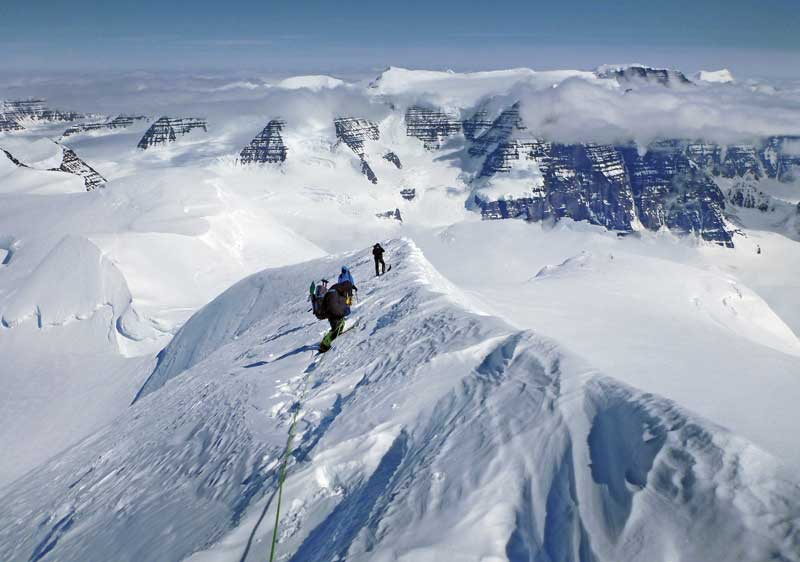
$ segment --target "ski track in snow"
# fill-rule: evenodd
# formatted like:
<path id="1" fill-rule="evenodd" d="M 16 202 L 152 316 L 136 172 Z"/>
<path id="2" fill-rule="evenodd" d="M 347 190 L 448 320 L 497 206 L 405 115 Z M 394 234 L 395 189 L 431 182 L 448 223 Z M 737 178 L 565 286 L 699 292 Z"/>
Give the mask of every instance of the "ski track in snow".
<path id="1" fill-rule="evenodd" d="M 279 295 L 338 267 L 331 258 L 259 273 L 232 288 L 190 320 L 161 355 L 179 367 L 165 372 L 164 384 L 144 395 L 114 422 L 1 491 L 0 559 L 12 561 L 69 560 L 240 560 L 251 531 L 254 537 L 247 560 L 265 559 L 275 513 L 271 503 L 292 410 L 305 382 L 310 383 L 301 410 L 297 441 L 285 486 L 278 549 L 280 560 L 437 560 L 446 555 L 449 560 L 657 560 L 671 553 L 685 561 L 800 559 L 800 488 L 768 454 L 668 401 L 633 389 L 595 371 L 535 332 L 515 330 L 496 318 L 472 313 L 435 288 L 447 285 L 412 242 L 390 243 L 393 271 L 380 279 L 370 278 L 371 258 L 366 252 L 347 257 L 362 291 L 353 314 L 362 324 L 336 341 L 331 352 L 314 360 L 311 350 L 327 325 L 311 321 L 306 302 L 296 296 L 259 301 L 260 286 L 270 286 Z M 200 327 L 208 337 L 202 342 L 191 335 Z"/>

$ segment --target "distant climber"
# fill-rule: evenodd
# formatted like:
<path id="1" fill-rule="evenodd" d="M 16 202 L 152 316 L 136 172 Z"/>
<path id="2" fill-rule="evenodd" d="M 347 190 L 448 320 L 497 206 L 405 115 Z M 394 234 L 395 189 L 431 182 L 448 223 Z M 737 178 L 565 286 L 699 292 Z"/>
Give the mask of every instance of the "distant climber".
<path id="1" fill-rule="evenodd" d="M 386 272 L 386 265 L 383 258 L 383 255 L 385 251 L 380 244 L 381 243 L 376 243 L 373 247 L 372 251 L 374 259 L 375 265 L 376 276 L 380 276 L 381 274 Z M 379 265 L 382 267 L 379 273 Z"/>
<path id="2" fill-rule="evenodd" d="M 325 335 L 319 346 L 320 353 L 324 353 L 330 349 L 332 341 L 338 337 L 344 329 L 345 323 L 345 317 L 350 314 L 350 308 L 347 301 L 348 297 L 355 288 L 350 281 L 346 280 L 334 285 L 326 292 L 322 300 L 322 308 L 326 317 L 329 321 L 331 328 Z"/>
<path id="3" fill-rule="evenodd" d="M 349 282 L 350 288 L 347 294 L 347 305 L 352 304 L 352 300 L 353 292 L 358 290 L 355 284 L 355 281 L 348 267 L 342 266 L 341 272 L 338 278 L 337 284 L 341 284 L 345 282 Z"/>

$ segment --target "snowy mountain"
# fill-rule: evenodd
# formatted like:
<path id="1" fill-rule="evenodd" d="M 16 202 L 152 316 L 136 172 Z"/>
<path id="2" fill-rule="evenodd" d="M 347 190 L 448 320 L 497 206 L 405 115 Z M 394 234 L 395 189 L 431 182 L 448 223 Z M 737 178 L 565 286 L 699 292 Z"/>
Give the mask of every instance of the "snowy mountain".
<path id="1" fill-rule="evenodd" d="M 163 353 L 132 407 L 96 435 L 33 471 L 5 497 L 0 536 L 3 559 L 87 560 L 112 556 L 117 560 L 228 560 L 263 559 L 272 532 L 281 455 L 293 408 L 300 408 L 300 428 L 284 487 L 287 500 L 278 527 L 281 560 L 378 560 L 404 553 L 433 560 L 446 548 L 451 559 L 567 557 L 597 560 L 653 559 L 676 548 L 686 560 L 794 558 L 800 538 L 796 512 L 800 488 L 769 455 L 664 399 L 638 391 L 588 368 L 552 341 L 464 307 L 461 293 L 438 273 L 411 241 L 389 245 L 395 266 L 389 276 L 361 283 L 358 327 L 342 336 L 331 354 L 315 359 L 311 345 L 320 332 L 297 289 L 305 280 L 331 274 L 343 258 L 354 265 L 356 278 L 368 278 L 372 258 L 365 252 L 261 273 L 239 282 L 190 319 Z"/>
<path id="2" fill-rule="evenodd" d="M 71 123 L 28 116 L 0 132 L 0 437 L 0 559 L 4 561 L 167 560 L 201 562 L 265 560 L 273 537 L 282 460 L 288 461 L 277 530 L 278 560 L 566 560 L 632 562 L 659 560 L 800 560 L 800 452 L 796 438 L 800 355 L 800 88 L 748 81 L 683 83 L 680 73 L 627 64 L 611 72 L 510 70 L 468 73 L 387 69 L 378 78 L 194 76 L 137 73 L 114 83 L 112 96 L 91 80 L 46 91 L 55 104 L 94 112 Z M 324 356 L 313 355 L 328 325 L 310 314 L 309 282 L 335 278 L 343 264 L 351 267 L 359 289 L 347 331 Z M 374 278 L 371 245 L 382 242 L 391 271 Z M 42 93 L 0 81 L 0 98 L 38 98 Z M 145 115 L 196 115 L 189 118 L 136 119 Z M 283 455 L 294 419 L 292 453 Z"/>

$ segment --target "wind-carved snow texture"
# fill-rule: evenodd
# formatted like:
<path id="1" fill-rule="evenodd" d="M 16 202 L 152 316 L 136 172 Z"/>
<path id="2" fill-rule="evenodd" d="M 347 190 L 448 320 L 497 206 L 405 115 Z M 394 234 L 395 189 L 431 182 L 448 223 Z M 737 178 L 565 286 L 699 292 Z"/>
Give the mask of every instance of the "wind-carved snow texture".
<path id="1" fill-rule="evenodd" d="M 405 115 L 406 131 L 407 136 L 411 136 L 420 139 L 428 150 L 439 148 L 444 141 L 449 137 L 459 134 L 463 128 L 459 117 L 433 109 L 417 106 L 408 107 Z"/>
<path id="2" fill-rule="evenodd" d="M 243 149 L 240 154 L 240 162 L 244 164 L 255 163 L 280 163 L 285 161 L 287 156 L 287 148 L 284 143 L 281 135 L 285 122 L 279 119 L 272 119 L 267 125 L 251 142 L 248 146 Z"/>
<path id="3" fill-rule="evenodd" d="M 72 121 L 83 118 L 85 116 L 76 112 L 55 110 L 47 107 L 45 100 L 41 99 L 26 99 L 24 100 L 5 100 L 0 107 L 0 114 L 4 114 L 7 118 L 18 121 L 42 121 L 49 122 Z"/>
<path id="4" fill-rule="evenodd" d="M 85 132 L 120 129 L 128 127 L 139 121 L 145 121 L 149 118 L 145 116 L 137 115 L 130 116 L 124 115 L 120 115 L 108 121 L 98 122 L 81 123 L 73 125 L 66 129 L 62 136 L 64 138 Z"/>
<path id="5" fill-rule="evenodd" d="M 300 408 L 299 428 L 284 487 L 277 548 L 280 559 L 298 561 L 421 559 L 575 560 L 605 562 L 664 559 L 665 553 L 680 553 L 681 560 L 800 561 L 800 485 L 782 475 L 775 460 L 752 445 L 654 395 L 639 392 L 589 369 L 545 338 L 459 307 L 457 290 L 441 277 L 411 242 L 387 243 L 395 265 L 390 274 L 373 280 L 370 251 L 262 272 L 240 282 L 190 319 L 160 356 L 164 378 L 116 421 L 3 490 L 0 517 L 0 559 L 12 561 L 158 561 L 187 559 L 262 560 L 272 534 L 281 455 L 293 411 Z M 324 328 L 311 317 L 297 287 L 336 270 L 343 259 L 352 264 L 363 296 L 354 313 L 362 322 L 335 342 L 331 353 L 316 361 L 310 353 Z"/>
<path id="6" fill-rule="evenodd" d="M 138 148 L 145 149 L 155 146 L 167 144 L 176 141 L 179 136 L 183 136 L 196 129 L 201 129 L 207 133 L 207 124 L 204 119 L 196 118 L 177 118 L 161 117 L 147 130 L 138 144 Z"/>
<path id="7" fill-rule="evenodd" d="M 82 176 L 87 191 L 91 191 L 97 188 L 103 187 L 107 181 L 104 177 L 76 155 L 74 151 L 62 145 L 63 155 L 63 159 L 61 165 L 57 170 L 77 175 Z"/>
<path id="8" fill-rule="evenodd" d="M 345 143 L 361 159 L 361 171 L 371 183 L 377 184 L 378 179 L 368 162 L 365 151 L 365 142 L 369 140 L 377 141 L 380 137 L 379 131 L 377 125 L 366 119 L 361 119 L 345 117 L 346 118 L 335 118 L 334 123 L 337 140 Z"/>
<path id="9" fill-rule="evenodd" d="M 607 67 L 599 69 L 597 73 L 598 77 L 603 78 L 611 78 L 616 79 L 621 86 L 629 86 L 641 83 L 649 83 L 656 84 L 667 87 L 678 86 L 689 86 L 694 84 L 681 72 L 676 70 L 662 69 L 634 65 L 626 67 Z"/>

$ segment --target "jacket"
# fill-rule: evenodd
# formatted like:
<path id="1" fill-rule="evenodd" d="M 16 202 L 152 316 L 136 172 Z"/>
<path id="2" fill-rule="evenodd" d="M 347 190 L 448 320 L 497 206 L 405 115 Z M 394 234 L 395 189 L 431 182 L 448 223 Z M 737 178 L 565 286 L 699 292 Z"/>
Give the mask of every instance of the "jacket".
<path id="1" fill-rule="evenodd" d="M 353 289 L 357 290 L 354 279 L 351 274 L 349 269 L 345 266 L 343 266 L 342 271 L 338 278 L 338 283 L 349 282 L 351 285 L 351 293 Z"/>
<path id="2" fill-rule="evenodd" d="M 382 256 L 385 250 L 384 250 L 380 244 L 375 244 L 373 247 L 372 252 L 375 259 L 381 259 Z"/>
<path id="3" fill-rule="evenodd" d="M 346 316 L 350 313 L 350 308 L 346 303 L 346 296 L 353 290 L 353 286 L 348 280 L 334 285 L 328 291 L 323 298 L 322 306 L 328 318 L 342 318 Z"/>

